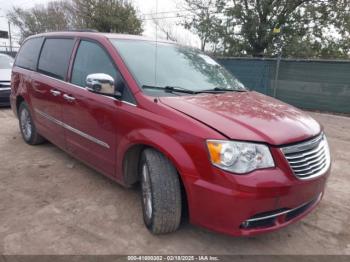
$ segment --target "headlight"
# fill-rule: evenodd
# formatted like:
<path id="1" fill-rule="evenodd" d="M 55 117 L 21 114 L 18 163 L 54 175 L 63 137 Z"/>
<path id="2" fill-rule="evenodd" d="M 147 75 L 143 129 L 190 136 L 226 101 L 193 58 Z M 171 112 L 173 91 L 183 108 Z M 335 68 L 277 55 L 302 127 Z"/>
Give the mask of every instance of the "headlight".
<path id="1" fill-rule="evenodd" d="M 209 151 L 210 159 L 213 165 L 225 170 L 235 173 L 241 174 L 249 172 L 256 169 L 274 167 L 274 162 L 269 149 L 266 145 L 251 143 L 230 141 L 212 140 L 207 140 L 207 146 Z"/>

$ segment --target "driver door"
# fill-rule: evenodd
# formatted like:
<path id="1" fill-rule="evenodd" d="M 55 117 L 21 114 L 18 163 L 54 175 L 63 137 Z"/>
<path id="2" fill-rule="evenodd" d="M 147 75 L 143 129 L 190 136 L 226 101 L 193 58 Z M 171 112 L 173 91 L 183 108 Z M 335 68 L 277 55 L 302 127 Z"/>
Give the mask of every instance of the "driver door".
<path id="1" fill-rule="evenodd" d="M 65 135 L 67 148 L 74 156 L 97 169 L 101 172 L 110 176 L 114 175 L 116 155 L 115 145 L 116 131 L 116 110 L 118 102 L 116 99 L 90 92 L 86 88 L 86 77 L 90 74 L 100 73 L 109 75 L 115 79 L 120 76 L 109 56 L 102 46 L 95 42 L 86 40 L 81 40 L 76 53 L 71 75 L 71 80 L 63 94 L 64 101 L 62 111 L 65 127 Z"/>

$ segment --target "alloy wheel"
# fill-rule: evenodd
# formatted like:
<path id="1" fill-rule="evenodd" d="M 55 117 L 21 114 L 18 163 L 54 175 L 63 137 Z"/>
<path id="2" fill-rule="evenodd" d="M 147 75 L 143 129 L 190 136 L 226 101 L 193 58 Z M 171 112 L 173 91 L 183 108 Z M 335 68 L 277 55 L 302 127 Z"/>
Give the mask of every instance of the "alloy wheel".
<path id="1" fill-rule="evenodd" d="M 30 116 L 28 110 L 24 108 L 21 112 L 20 118 L 20 122 L 23 135 L 26 140 L 30 140 L 32 133 L 32 125 Z"/>

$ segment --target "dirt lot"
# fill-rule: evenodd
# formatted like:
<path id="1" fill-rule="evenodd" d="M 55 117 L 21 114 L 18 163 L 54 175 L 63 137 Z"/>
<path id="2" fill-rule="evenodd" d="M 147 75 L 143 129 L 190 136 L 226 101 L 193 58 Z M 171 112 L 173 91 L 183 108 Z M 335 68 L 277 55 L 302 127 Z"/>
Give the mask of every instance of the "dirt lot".
<path id="1" fill-rule="evenodd" d="M 39 146 L 28 146 L 21 139 L 17 122 L 9 108 L 0 110 L 0 254 L 213 254 L 350 254 L 350 118 L 315 113 L 311 114 L 324 125 L 331 147 L 333 159 L 332 173 L 325 196 L 319 207 L 304 220 L 277 232 L 250 238 L 235 238 L 210 232 L 186 223 L 176 233 L 162 236 L 153 236 L 145 228 L 142 221 L 139 195 L 136 189 L 125 189 L 80 163 L 49 143 Z"/>

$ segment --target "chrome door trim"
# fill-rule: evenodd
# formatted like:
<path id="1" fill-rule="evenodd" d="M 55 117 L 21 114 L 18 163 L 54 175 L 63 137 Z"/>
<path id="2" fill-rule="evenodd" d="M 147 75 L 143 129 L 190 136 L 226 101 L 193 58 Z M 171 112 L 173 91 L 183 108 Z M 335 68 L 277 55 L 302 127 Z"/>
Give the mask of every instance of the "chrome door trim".
<path id="1" fill-rule="evenodd" d="M 70 102 L 74 102 L 76 99 L 72 96 L 65 94 L 64 93 L 63 97 L 66 101 Z"/>
<path id="2" fill-rule="evenodd" d="M 61 95 L 61 92 L 57 90 L 51 89 L 50 92 L 53 96 L 57 96 Z"/>
<path id="3" fill-rule="evenodd" d="M 81 131 L 49 115 L 35 108 L 34 111 L 43 117 L 70 131 L 75 133 L 85 138 L 86 139 L 91 141 L 99 145 L 108 149 L 111 147 L 106 143 L 100 140 Z"/>
<path id="4" fill-rule="evenodd" d="M 132 107 L 137 107 L 137 105 L 123 100 L 120 100 L 121 102 L 127 105 L 134 106 Z M 114 97 L 114 99 L 115 99 L 115 98 Z"/>

